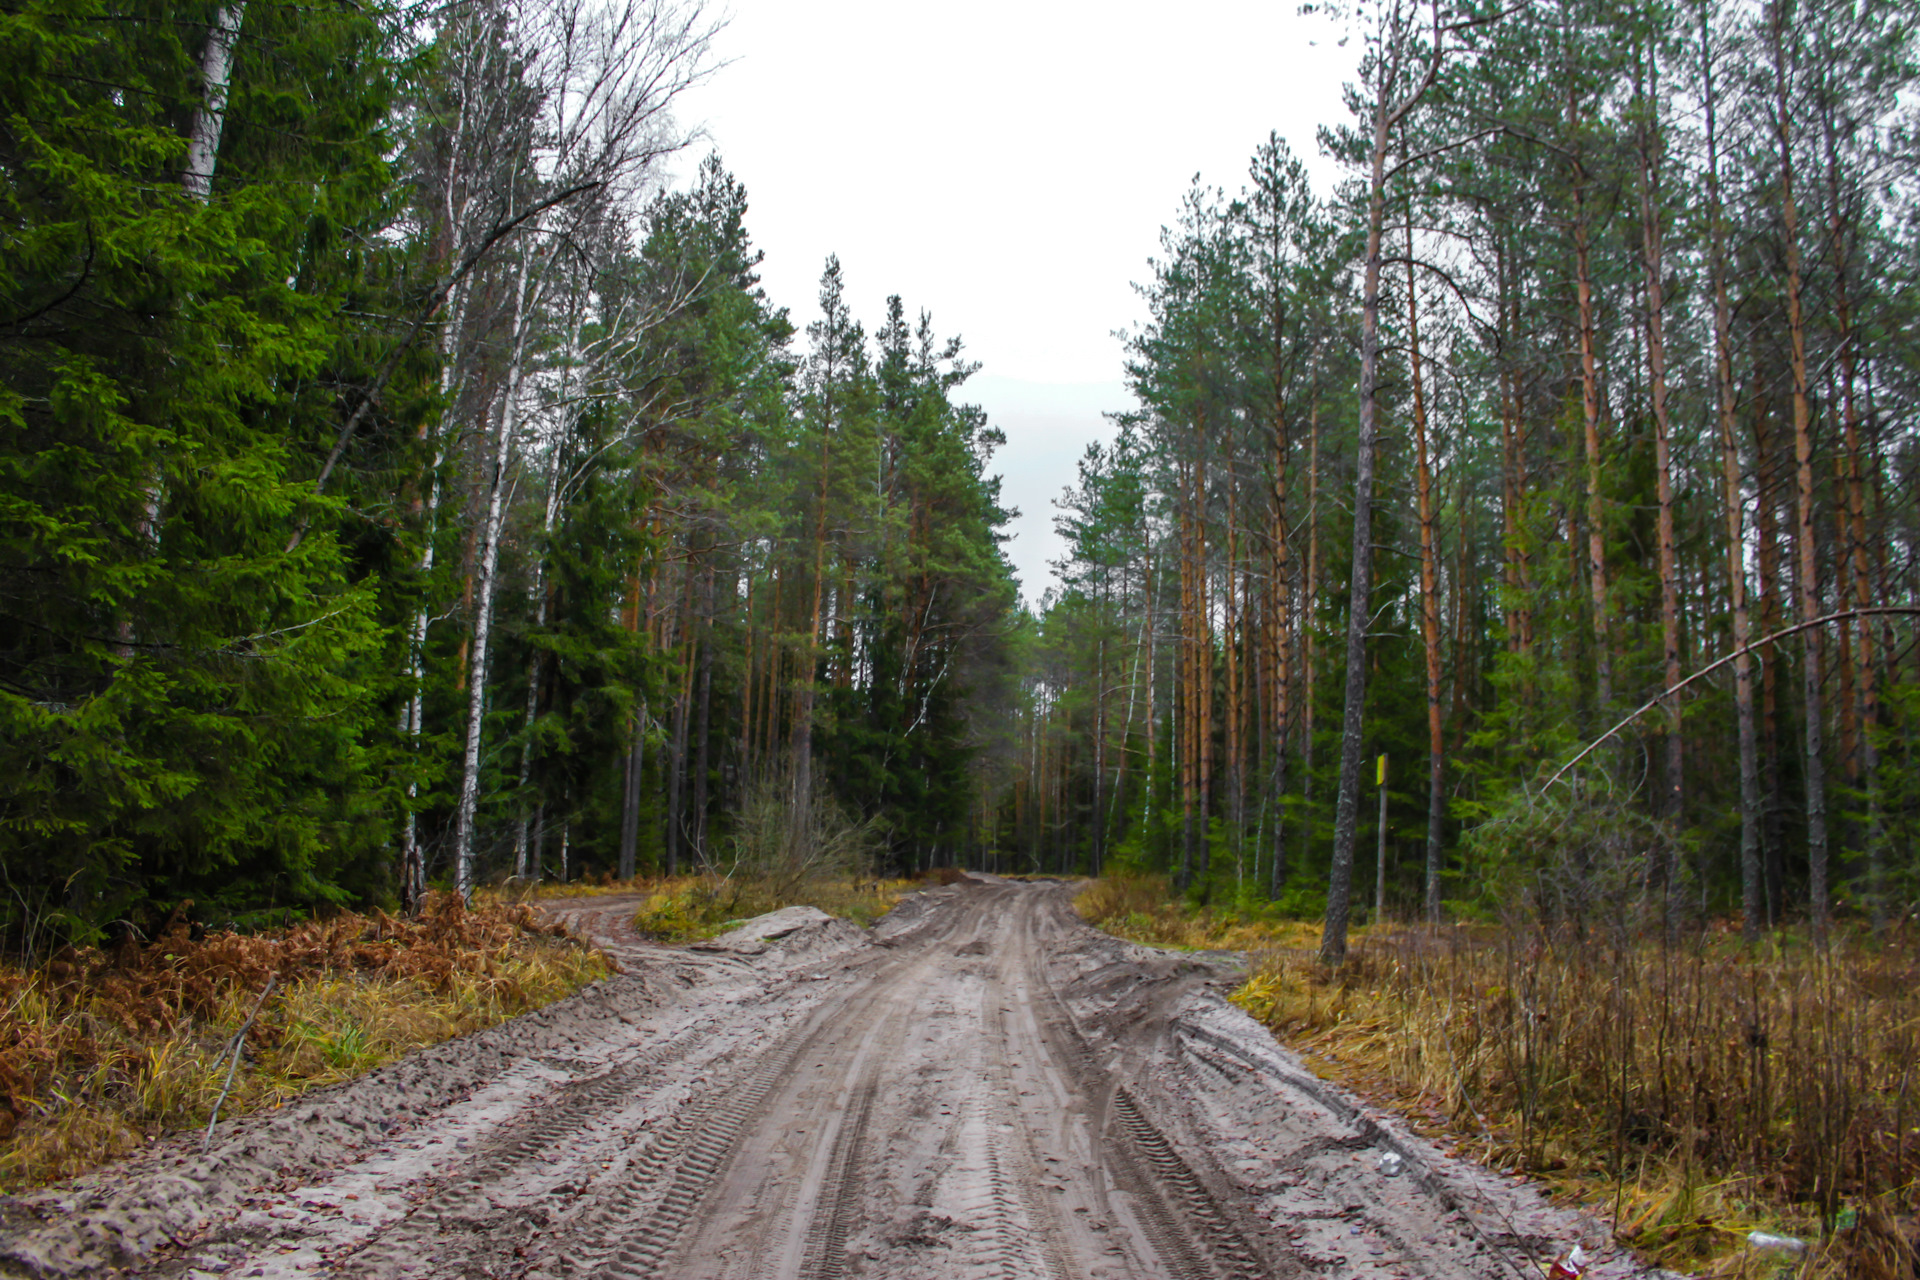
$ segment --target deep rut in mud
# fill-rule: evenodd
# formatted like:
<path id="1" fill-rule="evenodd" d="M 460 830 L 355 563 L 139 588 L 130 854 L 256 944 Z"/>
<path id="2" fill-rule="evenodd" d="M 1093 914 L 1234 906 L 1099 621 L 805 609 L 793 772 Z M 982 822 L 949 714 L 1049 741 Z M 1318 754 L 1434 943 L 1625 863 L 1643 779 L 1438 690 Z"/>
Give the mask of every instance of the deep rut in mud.
<path id="1" fill-rule="evenodd" d="M 624 930 L 632 900 L 590 899 L 558 906 L 617 953 L 629 972 L 552 1008 L 231 1127 L 207 1156 L 183 1142 L 57 1190 L 0 1206 L 0 1272 L 25 1275 L 288 1276 L 471 1276 L 593 1280 L 879 1277 L 930 1279 L 1302 1276 L 1514 1280 L 1589 1229 L 1472 1166 L 1456 1165 L 1319 1084 L 1214 992 L 1212 969 L 1098 936 L 1073 917 L 1063 887 L 979 879 L 911 897 L 872 934 L 801 913 L 701 951 L 645 947 Z M 1369 1161 L 1391 1149 L 1412 1164 L 1397 1180 L 1374 1172 Z M 1631 1263 L 1616 1257 L 1592 1273 L 1626 1275 Z"/>

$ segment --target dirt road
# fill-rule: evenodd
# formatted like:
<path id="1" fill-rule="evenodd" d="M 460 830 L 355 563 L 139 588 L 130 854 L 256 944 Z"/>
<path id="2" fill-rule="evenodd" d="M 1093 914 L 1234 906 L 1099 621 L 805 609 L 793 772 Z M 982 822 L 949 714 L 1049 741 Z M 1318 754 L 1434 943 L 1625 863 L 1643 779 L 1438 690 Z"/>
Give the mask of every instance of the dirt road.
<path id="1" fill-rule="evenodd" d="M 184 1139 L 66 1187 L 0 1206 L 0 1274 L 206 1276 L 829 1278 L 1120 1277 L 1538 1278 L 1537 1264 L 1603 1232 L 1487 1171 L 1448 1159 L 1320 1084 L 1216 992 L 1223 978 L 1207 964 L 1131 946 L 1091 931 L 1072 915 L 1064 887 L 979 880 L 912 896 L 872 933 L 797 911 L 697 950 L 646 947 L 625 928 L 631 900 L 590 898 L 557 908 L 619 955 L 628 972 L 559 1005 L 224 1129 L 209 1153 Z M 1587 1274 L 1609 1280 L 1635 1273 L 1631 1259 L 1607 1254 Z"/>

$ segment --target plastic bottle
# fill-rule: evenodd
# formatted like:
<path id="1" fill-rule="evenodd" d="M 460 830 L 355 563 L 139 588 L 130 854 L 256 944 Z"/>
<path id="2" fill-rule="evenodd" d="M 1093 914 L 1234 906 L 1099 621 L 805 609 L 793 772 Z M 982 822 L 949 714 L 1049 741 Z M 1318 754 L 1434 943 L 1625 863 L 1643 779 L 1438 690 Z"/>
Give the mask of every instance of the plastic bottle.
<path id="1" fill-rule="evenodd" d="M 1797 1238 L 1763 1231 L 1755 1230 L 1747 1236 L 1749 1247 L 1758 1250 L 1774 1250 L 1803 1255 L 1809 1248 L 1808 1243 Z"/>

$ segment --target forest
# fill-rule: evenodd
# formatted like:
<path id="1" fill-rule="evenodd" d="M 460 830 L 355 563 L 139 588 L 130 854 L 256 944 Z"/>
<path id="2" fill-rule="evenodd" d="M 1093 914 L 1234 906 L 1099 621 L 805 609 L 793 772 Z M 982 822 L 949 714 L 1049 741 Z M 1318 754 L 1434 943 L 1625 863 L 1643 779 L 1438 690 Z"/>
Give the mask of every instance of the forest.
<path id="1" fill-rule="evenodd" d="M 1189 902 L 1326 919 L 1322 955 L 1339 959 L 1351 920 L 1484 917 L 1523 903 L 1550 919 L 1696 920 L 1889 926 L 1918 899 L 1916 498 L 1914 5 L 1812 0 L 1567 0 L 1509 6 L 1380 0 L 1335 12 L 1365 48 L 1342 123 L 1317 139 L 1344 177 L 1319 193 L 1287 140 L 1270 137 L 1238 185 L 1176 192 L 1123 360 L 1134 399 L 1061 497 L 1059 582 L 1028 610 L 1006 560 L 993 426 L 965 397 L 974 364 L 917 299 L 857 318 L 838 258 L 798 319 L 759 285 L 747 187 L 674 116 L 681 91 L 715 73 L 716 16 L 689 0 L 469 0 L 427 7 L 23 0 L 0 11 L 0 370 L 0 919 L 16 939 L 85 940 L 191 902 L 197 919 L 243 927 L 350 906 L 417 906 L 430 887 L 836 862 L 880 872 L 1168 873 Z"/>
<path id="2" fill-rule="evenodd" d="M 1319 139 L 1346 174 L 1330 200 L 1315 196 L 1300 160 L 1277 135 L 1257 151 L 1237 192 L 1196 182 L 1142 288 L 1152 319 L 1131 339 L 1127 375 L 1138 402 L 1110 446 L 1089 448 L 1060 519 L 1072 549 L 1036 636 L 1026 727 L 1032 763 L 1013 800 L 1041 862 L 1169 868 L 1193 893 L 1279 903 L 1327 922 L 1320 954 L 1338 961 L 1353 912 L 1430 920 L 1526 907 L 1537 920 L 1661 922 L 1738 914 L 1748 934 L 1795 919 L 1822 936 L 1838 912 L 1883 929 L 1914 903 L 1914 275 L 1913 6 L 1833 3 L 1430 6 L 1387 2 L 1348 14 L 1367 42 L 1347 122 Z"/>

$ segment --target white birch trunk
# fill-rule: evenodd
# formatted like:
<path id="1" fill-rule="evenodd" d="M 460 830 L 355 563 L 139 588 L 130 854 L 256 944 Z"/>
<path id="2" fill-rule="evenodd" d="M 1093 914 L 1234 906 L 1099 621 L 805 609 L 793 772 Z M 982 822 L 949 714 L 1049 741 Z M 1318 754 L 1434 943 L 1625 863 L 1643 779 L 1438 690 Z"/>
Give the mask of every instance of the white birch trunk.
<path id="1" fill-rule="evenodd" d="M 442 216 L 448 239 L 446 260 L 460 262 L 466 249 L 465 216 L 468 201 L 459 200 L 461 161 L 469 134 L 468 100 L 462 95 L 453 128 L 448 165 L 441 193 Z M 417 757 L 424 728 L 425 647 L 432 613 L 424 602 L 416 610 L 410 626 L 408 676 L 411 693 L 400 724 L 410 756 Z M 440 405 L 451 406 L 466 378 L 460 350 L 471 294 L 464 282 L 452 292 L 441 333 Z M 402 899 L 411 906 L 420 903 L 426 891 L 426 869 L 418 835 L 417 813 L 418 782 L 409 780 L 402 835 L 403 871 Z M 424 584 L 435 566 L 438 511 L 442 490 L 441 472 L 446 459 L 446 436 L 443 431 L 436 438 L 426 512 L 425 539 L 417 569 Z"/>
<path id="2" fill-rule="evenodd" d="M 186 195 L 204 205 L 209 199 L 229 91 L 233 48 L 239 33 L 245 9 L 244 2 L 219 8 L 202 54 L 201 75 L 203 96 L 191 122 L 187 163 L 182 182 Z M 155 464 L 146 485 L 136 529 L 137 542 L 145 554 L 153 554 L 159 548 L 165 489 L 164 469 Z M 130 618 L 122 618 L 116 626 L 116 652 L 122 660 L 130 661 L 134 654 L 135 625 Z"/>
<path id="3" fill-rule="evenodd" d="M 241 1 L 217 9 L 202 55 L 201 72 L 204 99 L 195 112 L 190 132 L 183 187 L 189 196 L 203 203 L 209 201 L 230 87 L 233 52 L 245 14 L 245 2 Z"/>
<path id="4" fill-rule="evenodd" d="M 533 253 L 529 247 L 523 256 L 516 289 L 511 355 L 503 389 L 504 398 L 488 471 L 487 509 L 482 527 L 476 576 L 472 643 L 470 647 L 468 719 L 455 830 L 455 890 L 470 901 L 473 885 L 474 823 L 477 807 L 493 598 L 496 591 L 500 536 L 505 522 L 508 480 L 525 366 L 525 355 L 531 322 L 528 297 Z"/>
<path id="5" fill-rule="evenodd" d="M 417 608 L 410 626 L 408 668 L 410 695 L 402 715 L 400 727 L 410 756 L 417 756 L 424 729 L 425 648 L 430 622 L 430 608 L 424 603 Z M 413 906 L 423 898 L 426 888 L 426 870 L 419 840 L 415 805 L 418 798 L 418 780 L 407 782 L 407 803 L 402 832 L 403 901 Z M 461 287 L 454 295 L 442 341 L 441 402 L 449 405 L 462 379 L 457 357 L 459 336 L 464 325 L 467 290 Z M 441 473 L 447 453 L 444 433 L 436 440 L 426 512 L 426 529 L 418 569 L 423 583 L 431 574 L 436 561 L 437 516 L 442 489 Z"/>

